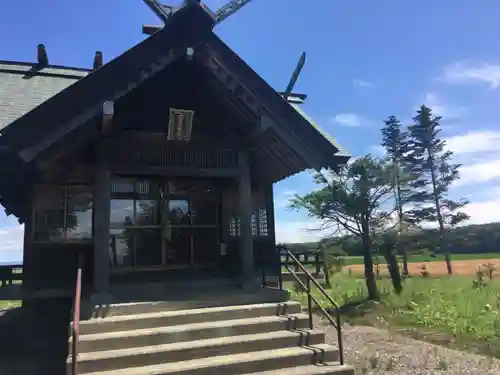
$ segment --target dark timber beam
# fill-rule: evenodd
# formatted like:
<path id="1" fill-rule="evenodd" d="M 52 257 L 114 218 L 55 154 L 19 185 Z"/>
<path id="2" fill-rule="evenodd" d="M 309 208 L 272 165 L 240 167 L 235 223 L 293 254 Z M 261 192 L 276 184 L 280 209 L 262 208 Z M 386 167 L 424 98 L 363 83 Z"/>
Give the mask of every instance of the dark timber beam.
<path id="1" fill-rule="evenodd" d="M 110 101 L 107 101 L 103 103 L 102 112 L 102 117 L 101 132 L 103 136 L 108 136 L 112 131 L 113 126 L 114 106 L 114 102 Z"/>
<path id="2" fill-rule="evenodd" d="M 167 166 L 134 166 L 118 164 L 115 163 L 111 165 L 111 169 L 115 174 L 134 175 L 153 175 L 168 176 L 191 177 L 236 177 L 240 175 L 240 169 L 234 168 L 206 168 Z"/>
<path id="3" fill-rule="evenodd" d="M 254 264 L 254 254 L 251 217 L 252 215 L 252 199 L 251 178 L 248 154 L 247 150 L 242 149 L 239 153 L 238 158 L 240 173 L 238 181 L 239 209 L 240 223 L 240 242 L 239 246 L 241 262 L 241 280 L 243 289 L 254 287 L 254 279 L 255 275 Z"/>

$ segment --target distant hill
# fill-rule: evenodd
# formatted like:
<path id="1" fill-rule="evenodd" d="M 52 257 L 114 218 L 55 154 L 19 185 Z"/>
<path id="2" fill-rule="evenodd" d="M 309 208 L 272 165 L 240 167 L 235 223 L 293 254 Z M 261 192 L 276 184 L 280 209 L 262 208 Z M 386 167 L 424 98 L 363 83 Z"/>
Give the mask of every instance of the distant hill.
<path id="1" fill-rule="evenodd" d="M 453 253 L 485 253 L 500 252 L 500 222 L 484 224 L 463 226 L 449 231 L 449 237 L 450 251 Z M 299 251 L 301 250 L 316 249 L 320 246 L 331 252 L 335 252 L 342 251 L 349 255 L 362 255 L 359 239 L 353 236 L 337 237 L 325 238 L 318 242 L 300 243 L 289 243 L 287 244 L 291 249 Z M 424 251 L 440 252 L 439 245 L 439 233 L 435 230 L 425 230 L 415 231 L 409 234 L 403 235 L 403 242 L 405 243 L 407 251 L 416 253 Z"/>

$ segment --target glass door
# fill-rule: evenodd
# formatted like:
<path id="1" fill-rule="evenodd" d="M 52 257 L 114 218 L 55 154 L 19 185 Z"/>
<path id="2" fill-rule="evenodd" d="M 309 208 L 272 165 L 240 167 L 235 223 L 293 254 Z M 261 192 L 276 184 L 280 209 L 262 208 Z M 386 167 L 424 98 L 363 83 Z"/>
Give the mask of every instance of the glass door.
<path id="1" fill-rule="evenodd" d="M 167 209 L 168 230 L 169 234 L 167 240 L 165 254 L 166 262 L 167 266 L 182 266 L 189 267 L 191 264 L 191 232 L 190 221 L 189 200 L 187 199 L 175 198 L 173 199 L 169 199 L 165 202 Z"/>
<path id="2" fill-rule="evenodd" d="M 122 268 L 143 269 L 161 267 L 163 263 L 161 242 L 160 201 L 160 190 L 158 184 L 148 180 L 130 180 L 120 179 L 113 181 L 112 186 L 110 212 L 110 262 L 114 268 Z"/>
<path id="3" fill-rule="evenodd" d="M 165 253 L 167 266 L 182 266 L 192 268 L 199 268 L 210 267 L 218 262 L 220 252 L 218 218 L 218 195 L 210 190 L 198 187 L 194 184 L 185 183 L 176 185 L 171 180 L 168 185 L 168 196 L 165 202 L 167 208 L 168 222 L 168 236 Z"/>

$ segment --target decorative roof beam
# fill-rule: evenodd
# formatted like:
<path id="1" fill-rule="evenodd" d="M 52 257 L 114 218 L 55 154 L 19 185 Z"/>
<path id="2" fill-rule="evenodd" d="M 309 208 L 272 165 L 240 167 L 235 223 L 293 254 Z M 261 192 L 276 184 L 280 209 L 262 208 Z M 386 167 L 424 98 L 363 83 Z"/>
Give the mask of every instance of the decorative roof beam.
<path id="1" fill-rule="evenodd" d="M 43 44 L 39 44 L 37 47 L 37 64 L 42 67 L 44 66 L 48 66 L 49 64 L 48 55 L 45 47 Z"/>
<path id="2" fill-rule="evenodd" d="M 176 13 L 180 9 L 187 6 L 199 5 L 208 13 L 213 17 L 215 25 L 223 21 L 238 11 L 244 6 L 248 4 L 251 0 L 232 0 L 214 12 L 199 0 L 184 0 L 182 6 L 176 7 L 162 4 L 155 0 L 143 0 L 164 23 L 166 23 L 170 17 Z M 147 35 L 151 35 L 162 29 L 162 26 L 143 25 L 142 32 Z"/>
<path id="3" fill-rule="evenodd" d="M 96 51 L 95 54 L 93 62 L 93 70 L 95 70 L 99 68 L 103 65 L 103 56 L 101 51 Z"/>

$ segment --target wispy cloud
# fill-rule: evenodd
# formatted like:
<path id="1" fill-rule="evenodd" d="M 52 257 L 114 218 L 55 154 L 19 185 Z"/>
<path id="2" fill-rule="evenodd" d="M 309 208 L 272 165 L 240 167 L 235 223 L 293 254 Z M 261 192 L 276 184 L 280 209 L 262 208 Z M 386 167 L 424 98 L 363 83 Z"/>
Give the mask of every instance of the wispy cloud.
<path id="1" fill-rule="evenodd" d="M 449 65 L 444 68 L 444 72 L 440 79 L 445 82 L 453 84 L 485 84 L 494 90 L 500 86 L 500 64 L 480 63 L 470 63 L 460 62 Z"/>
<path id="2" fill-rule="evenodd" d="M 23 242 L 24 226 L 20 225 L 11 226 L 0 228 L 0 261 L 1 259 L 1 253 L 4 251 L 19 251 L 22 253 Z"/>
<path id="3" fill-rule="evenodd" d="M 445 119 L 456 119 L 461 117 L 468 112 L 468 107 L 460 106 L 445 102 L 434 92 L 427 92 L 423 98 L 423 102 L 417 105 L 424 104 L 432 109 L 434 115 L 441 116 Z"/>
<path id="4" fill-rule="evenodd" d="M 285 190 L 287 191 L 279 192 L 277 193 L 274 199 L 274 204 L 276 208 L 287 208 L 289 204 L 291 199 L 297 194 L 297 191 L 293 190 Z"/>
<path id="5" fill-rule="evenodd" d="M 360 116 L 354 113 L 340 113 L 342 114 L 338 114 L 333 118 L 333 122 L 341 126 L 352 127 L 358 127 L 364 125 L 362 124 L 366 124 L 366 120 Z"/>
<path id="6" fill-rule="evenodd" d="M 356 87 L 362 89 L 366 89 L 371 88 L 375 85 L 372 82 L 365 80 L 357 78 L 355 78 L 352 80 L 352 84 Z"/>

